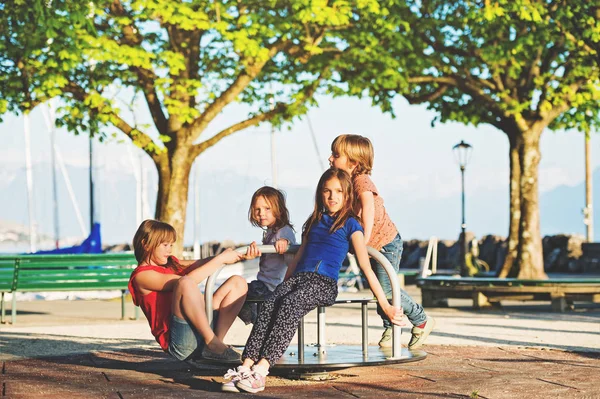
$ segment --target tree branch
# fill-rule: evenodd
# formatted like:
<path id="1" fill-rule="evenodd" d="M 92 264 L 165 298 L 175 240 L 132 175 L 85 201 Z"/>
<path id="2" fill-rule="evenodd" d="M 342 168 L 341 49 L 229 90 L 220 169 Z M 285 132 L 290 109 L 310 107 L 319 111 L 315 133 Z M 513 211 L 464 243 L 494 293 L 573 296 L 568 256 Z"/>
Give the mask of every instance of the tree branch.
<path id="1" fill-rule="evenodd" d="M 481 88 L 455 77 L 449 77 L 422 76 L 409 78 L 407 82 L 416 84 L 437 83 L 445 85 L 452 86 L 459 88 L 461 91 L 486 104 L 493 113 L 499 117 L 506 117 L 508 116 L 505 111 L 501 109 L 494 99 L 487 95 Z"/>
<path id="2" fill-rule="evenodd" d="M 280 104 L 272 110 L 262 114 L 253 117 L 233 125 L 221 131 L 210 138 L 198 144 L 194 145 L 191 151 L 192 157 L 194 158 L 208 148 L 211 147 L 224 138 L 239 131 L 258 124 L 264 121 L 272 119 L 277 114 L 282 112 L 284 105 Z"/>
<path id="3" fill-rule="evenodd" d="M 427 102 L 432 102 L 436 100 L 444 94 L 447 90 L 449 86 L 447 85 L 442 85 L 437 88 L 434 92 L 425 94 L 418 96 L 413 96 L 406 93 L 404 96 L 410 104 L 419 104 Z"/>
<path id="4" fill-rule="evenodd" d="M 319 76 L 309 85 L 304 88 L 301 99 L 291 104 L 278 104 L 271 110 L 248 119 L 231 126 L 223 130 L 212 137 L 194 146 L 192 150 L 192 156 L 194 158 L 208 148 L 214 145 L 224 138 L 232 134 L 249 127 L 254 126 L 264 121 L 270 120 L 277 115 L 284 114 L 293 108 L 301 105 L 314 96 L 320 84 L 326 77 L 330 76 L 330 66 L 328 65 L 323 70 Z M 337 60 L 340 56 L 335 56 L 332 60 Z"/>
<path id="5" fill-rule="evenodd" d="M 260 72 L 269 60 L 288 45 L 287 41 L 277 40 L 269 49 L 269 57 L 263 61 L 255 64 L 241 72 L 230 86 L 226 90 L 222 92 L 220 96 L 207 107 L 200 117 L 197 118 L 190 126 L 191 137 L 192 141 L 195 140 L 214 118 L 222 111 L 225 106 L 233 101 L 250 83 Z"/>
<path id="6" fill-rule="evenodd" d="M 123 132 L 128 137 L 137 144 L 156 161 L 158 160 L 158 155 L 153 151 L 149 150 L 149 146 L 155 142 L 146 134 L 130 125 L 111 109 L 111 111 L 107 112 L 100 107 L 95 107 L 87 106 L 91 110 L 109 116 L 109 120 L 111 124 Z M 83 103 L 87 97 L 87 93 L 80 87 L 71 81 L 63 90 L 67 93 L 71 93 L 74 99 Z"/>
<path id="7" fill-rule="evenodd" d="M 139 67 L 130 67 L 130 70 L 137 74 L 140 80 L 142 90 L 149 108 L 152 118 L 157 129 L 162 134 L 168 134 L 168 121 L 166 116 L 163 111 L 154 83 L 157 77 L 153 71 Z M 132 24 L 122 27 L 122 39 L 124 43 L 133 47 L 138 46 L 142 43 L 143 39 L 137 28 Z M 114 0 L 110 7 L 111 13 L 118 16 L 129 16 L 119 0 Z"/>

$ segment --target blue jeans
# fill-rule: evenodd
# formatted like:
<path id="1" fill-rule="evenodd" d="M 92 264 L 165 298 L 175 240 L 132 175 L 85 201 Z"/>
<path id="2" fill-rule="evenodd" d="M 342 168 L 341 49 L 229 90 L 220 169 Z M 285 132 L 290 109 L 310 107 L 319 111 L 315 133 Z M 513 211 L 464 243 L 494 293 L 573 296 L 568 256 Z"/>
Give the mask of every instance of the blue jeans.
<path id="1" fill-rule="evenodd" d="M 248 290 L 246 299 L 261 299 L 266 300 L 273 292 L 269 290 L 268 286 L 262 281 L 258 280 L 253 280 L 248 285 Z M 255 323 L 258 317 L 259 309 L 257 303 L 253 303 L 245 302 L 238 315 L 238 316 L 246 325 Z"/>
<path id="2" fill-rule="evenodd" d="M 419 325 L 425 322 L 427 317 L 422 306 L 415 302 L 413 298 L 408 295 L 403 289 L 400 289 L 401 293 L 401 304 L 404 313 L 413 325 Z M 395 272 L 398 273 L 403 249 L 403 241 L 398 233 L 395 238 L 388 244 L 382 247 L 381 253 L 387 258 Z M 392 289 L 388 275 L 383 267 L 379 263 L 372 259 L 371 262 L 373 269 L 385 293 L 387 298 L 391 298 Z M 383 320 L 383 326 L 387 328 L 392 326 L 392 324 L 381 308 L 378 303 L 377 308 L 377 312 Z"/>
<path id="3" fill-rule="evenodd" d="M 170 335 L 168 350 L 170 354 L 179 360 L 184 360 L 195 357 L 203 349 L 204 343 L 203 337 L 190 326 L 187 321 L 172 314 L 169 331 Z"/>

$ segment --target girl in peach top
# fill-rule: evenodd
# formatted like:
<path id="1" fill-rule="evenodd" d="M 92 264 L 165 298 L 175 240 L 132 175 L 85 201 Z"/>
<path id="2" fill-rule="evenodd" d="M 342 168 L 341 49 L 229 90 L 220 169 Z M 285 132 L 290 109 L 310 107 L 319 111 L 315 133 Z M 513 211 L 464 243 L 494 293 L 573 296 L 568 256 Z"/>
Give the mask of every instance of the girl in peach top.
<path id="1" fill-rule="evenodd" d="M 380 251 L 390 262 L 393 268 L 398 271 L 403 248 L 403 244 L 400 234 L 385 209 L 383 201 L 370 177 L 374 158 L 374 153 L 372 143 L 368 138 L 358 135 L 345 134 L 339 136 L 332 142 L 331 149 L 332 153 L 329 160 L 331 166 L 347 171 L 353 178 L 353 187 L 356 200 L 356 212 L 361 218 L 367 245 Z M 421 305 L 416 302 L 402 289 L 401 302 L 404 313 L 413 325 L 411 339 L 408 346 L 411 350 L 421 347 L 435 324 L 435 320 L 426 315 Z M 378 313 L 382 318 L 385 329 L 379 342 L 380 347 L 391 347 L 392 324 L 378 306 Z M 391 285 L 388 276 L 383 267 L 376 262 L 372 261 L 373 268 L 387 296 L 391 295 Z"/>

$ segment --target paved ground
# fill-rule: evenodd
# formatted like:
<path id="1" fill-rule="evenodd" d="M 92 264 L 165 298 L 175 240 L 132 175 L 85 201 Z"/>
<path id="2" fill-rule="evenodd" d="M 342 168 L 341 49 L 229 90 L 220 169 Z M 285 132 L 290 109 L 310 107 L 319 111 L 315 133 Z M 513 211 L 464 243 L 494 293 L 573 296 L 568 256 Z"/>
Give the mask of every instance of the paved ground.
<path id="1" fill-rule="evenodd" d="M 551 312 L 549 303 L 506 303 L 504 308 L 475 312 L 470 310 L 468 301 L 451 301 L 451 308 L 428 310 L 437 319 L 437 327 L 425 348 L 429 355 L 424 361 L 388 366 L 352 368 L 331 373 L 332 380 L 315 382 L 276 377 L 268 378 L 268 389 L 258 396 L 276 398 L 316 397 L 365 398 L 373 397 L 442 398 L 600 398 L 600 305 L 577 306 L 573 312 L 559 314 Z M 120 301 L 36 301 L 19 303 L 17 325 L 0 325 L 0 397 L 15 398 L 75 398 L 232 397 L 240 394 L 223 394 L 218 391 L 224 369 L 194 367 L 171 359 L 159 350 L 152 338 L 145 320 L 120 320 Z M 328 342 L 360 344 L 360 312 L 355 305 L 338 305 L 327 310 Z M 243 345 L 250 329 L 237 321 L 227 338 L 228 343 Z M 382 331 L 373 308 L 370 314 L 369 340 L 375 345 Z M 314 314 L 306 318 L 306 342 L 314 342 L 316 334 Z M 405 344 L 409 337 L 407 329 L 401 340 Z M 418 298 L 418 292 L 412 288 L 409 292 Z"/>

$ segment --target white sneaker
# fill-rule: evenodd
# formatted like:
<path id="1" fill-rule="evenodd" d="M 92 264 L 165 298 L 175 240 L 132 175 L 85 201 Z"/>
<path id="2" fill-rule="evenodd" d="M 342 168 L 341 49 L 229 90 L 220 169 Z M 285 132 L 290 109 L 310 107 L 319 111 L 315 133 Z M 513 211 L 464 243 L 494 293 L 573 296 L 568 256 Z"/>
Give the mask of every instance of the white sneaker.
<path id="1" fill-rule="evenodd" d="M 229 379 L 229 381 L 222 384 L 221 391 L 226 392 L 240 392 L 238 388 L 237 388 L 235 384 L 242 379 L 247 377 L 251 372 L 250 368 L 243 366 L 239 366 L 233 369 L 229 369 L 224 376 L 225 379 Z"/>
<path id="2" fill-rule="evenodd" d="M 266 376 L 269 374 L 267 370 L 260 369 L 254 366 L 251 372 L 240 380 L 235 384 L 237 388 L 246 392 L 253 393 L 257 393 L 262 391 L 265 389 L 266 381 Z"/>

